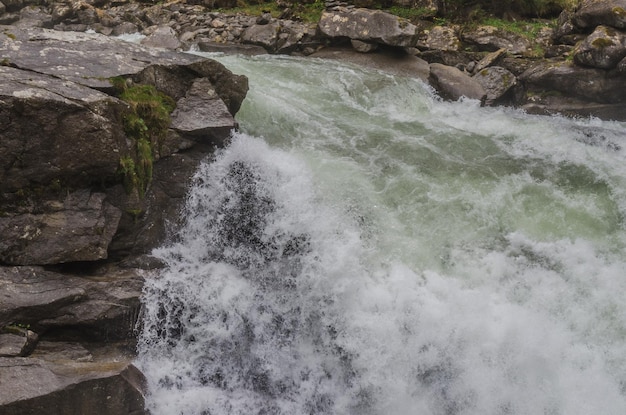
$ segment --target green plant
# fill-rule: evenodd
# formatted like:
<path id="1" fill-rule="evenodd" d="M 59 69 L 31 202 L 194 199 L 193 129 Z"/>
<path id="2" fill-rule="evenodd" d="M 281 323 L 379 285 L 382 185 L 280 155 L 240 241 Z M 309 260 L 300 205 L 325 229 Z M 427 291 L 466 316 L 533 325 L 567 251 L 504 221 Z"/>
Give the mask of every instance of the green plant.
<path id="1" fill-rule="evenodd" d="M 130 110 L 123 119 L 125 134 L 135 142 L 132 156 L 121 157 L 118 171 L 123 177 L 123 182 L 127 192 L 137 189 L 142 197 L 151 181 L 155 148 L 159 147 L 167 132 L 170 122 L 170 113 L 175 109 L 175 104 L 172 98 L 161 92 L 151 85 L 140 85 L 128 86 L 127 80 L 119 76 L 109 80 L 118 93 L 119 98 L 129 104 Z"/>

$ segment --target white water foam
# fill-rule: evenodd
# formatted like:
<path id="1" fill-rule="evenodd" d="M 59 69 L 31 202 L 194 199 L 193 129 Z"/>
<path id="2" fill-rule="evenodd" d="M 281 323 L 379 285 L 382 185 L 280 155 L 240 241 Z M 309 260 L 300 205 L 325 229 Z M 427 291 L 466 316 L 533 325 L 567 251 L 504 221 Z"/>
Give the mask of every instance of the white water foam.
<path id="1" fill-rule="evenodd" d="M 185 226 L 173 243 L 156 252 L 168 265 L 159 278 L 147 281 L 144 299 L 145 311 L 139 363 L 150 383 L 149 409 L 155 414 L 264 414 L 577 415 L 626 413 L 626 242 L 623 218 L 626 211 L 623 124 L 532 116 L 508 109 L 484 109 L 469 103 L 441 103 L 413 80 L 397 79 L 340 65 L 263 57 L 233 62 L 251 78 L 252 89 L 239 117 L 244 130 L 269 137 L 265 140 L 241 133 L 234 136 L 232 144 L 200 168 L 190 191 Z"/>

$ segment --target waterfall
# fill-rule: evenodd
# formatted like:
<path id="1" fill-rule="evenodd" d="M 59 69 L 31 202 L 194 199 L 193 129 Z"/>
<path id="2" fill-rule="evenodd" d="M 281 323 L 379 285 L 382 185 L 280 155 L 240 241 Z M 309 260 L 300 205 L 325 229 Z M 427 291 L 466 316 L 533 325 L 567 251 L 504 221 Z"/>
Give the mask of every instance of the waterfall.
<path id="1" fill-rule="evenodd" d="M 495 415 L 626 414 L 626 175 L 625 124 L 589 119 L 534 116 L 509 108 L 481 108 L 478 102 L 442 102 L 421 82 L 335 62 L 271 56 L 254 57 L 212 56 L 250 79 L 251 90 L 238 116 L 241 127 L 228 146 L 201 164 L 190 187 L 182 227 L 169 243 L 154 252 L 167 265 L 158 277 L 146 281 L 138 363 L 149 381 L 148 407 L 153 414 L 217 415 L 222 414 Z"/>

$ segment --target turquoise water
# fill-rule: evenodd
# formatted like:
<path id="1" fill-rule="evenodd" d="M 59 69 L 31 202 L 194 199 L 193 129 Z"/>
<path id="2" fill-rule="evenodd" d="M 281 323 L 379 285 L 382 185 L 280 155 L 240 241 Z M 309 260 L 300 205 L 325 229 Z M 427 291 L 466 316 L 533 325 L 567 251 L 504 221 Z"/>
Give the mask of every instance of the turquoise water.
<path id="1" fill-rule="evenodd" d="M 149 409 L 155 414 L 528 414 L 626 414 L 626 231 L 626 176 L 625 123 L 533 116 L 508 108 L 481 108 L 477 102 L 442 102 L 423 83 L 335 62 L 273 56 L 253 57 L 215 56 L 234 72 L 250 78 L 250 91 L 237 118 L 241 126 L 229 146 L 199 169 L 189 194 L 185 226 L 175 240 L 155 253 L 169 264 L 159 277 L 148 281 L 144 297 L 145 315 L 138 363 L 150 380 Z"/>

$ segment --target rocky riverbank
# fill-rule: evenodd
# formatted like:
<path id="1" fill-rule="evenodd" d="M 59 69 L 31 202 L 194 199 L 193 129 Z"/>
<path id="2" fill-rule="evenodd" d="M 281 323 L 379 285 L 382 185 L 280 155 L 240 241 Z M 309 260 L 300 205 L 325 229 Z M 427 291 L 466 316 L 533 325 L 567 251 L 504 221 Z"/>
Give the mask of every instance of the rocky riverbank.
<path id="1" fill-rule="evenodd" d="M 399 64 L 421 68 L 405 74 L 422 78 L 436 88 L 442 97 L 455 100 L 463 95 L 482 100 L 488 105 L 512 105 L 537 113 L 559 113 L 576 116 L 594 116 L 605 119 L 625 120 L 626 90 L 626 0 L 583 0 L 576 10 L 563 11 L 555 24 L 527 25 L 527 34 L 487 25 L 438 25 L 432 20 L 406 20 L 387 13 L 338 2 L 327 3 L 318 23 L 307 23 L 289 19 L 298 4 L 282 3 L 281 19 L 268 13 L 256 16 L 218 12 L 209 6 L 228 6 L 227 2 L 202 3 L 178 1 L 156 4 L 122 1 L 117 2 L 93 1 L 54 2 L 45 6 L 29 4 L 30 0 L 12 0 L 0 17 L 0 23 L 22 26 L 35 26 L 74 31 L 91 30 L 108 35 L 144 33 L 142 44 L 172 50 L 186 50 L 193 47 L 203 51 L 222 51 L 226 53 L 276 53 L 349 58 L 353 53 L 337 54 L 337 48 L 363 53 L 365 57 L 353 58 L 359 62 L 393 70 Z M 415 1 L 413 7 L 431 8 L 434 14 L 441 12 L 436 1 Z"/>
<path id="2" fill-rule="evenodd" d="M 177 1 L 160 4 L 76 0 L 44 3 L 32 0 L 0 0 L 0 221 L 0 413 L 101 414 L 143 414 L 141 375 L 132 365 L 136 324 L 140 311 L 140 295 L 144 279 L 153 277 L 160 266 L 149 254 L 175 226 L 189 180 L 199 161 L 223 144 L 236 124 L 234 117 L 247 93 L 247 79 L 232 73 L 215 61 L 184 53 L 188 48 L 229 53 L 280 53 L 349 60 L 429 82 L 445 98 L 455 100 L 464 95 L 488 105 L 512 105 L 534 111 L 626 120 L 626 1 L 583 1 L 577 10 L 563 13 L 555 27 L 545 27 L 532 39 L 490 26 L 439 26 L 430 21 L 408 21 L 384 12 L 335 3 L 327 5 L 316 24 L 289 19 L 291 4 L 285 4 L 282 17 L 219 13 L 204 4 Z M 123 42 L 113 36 L 142 32 L 142 45 Z"/>

